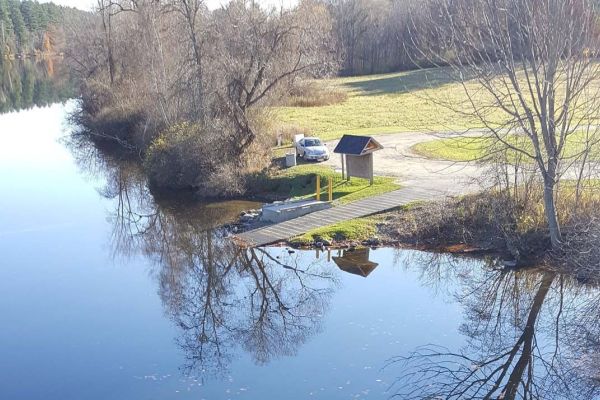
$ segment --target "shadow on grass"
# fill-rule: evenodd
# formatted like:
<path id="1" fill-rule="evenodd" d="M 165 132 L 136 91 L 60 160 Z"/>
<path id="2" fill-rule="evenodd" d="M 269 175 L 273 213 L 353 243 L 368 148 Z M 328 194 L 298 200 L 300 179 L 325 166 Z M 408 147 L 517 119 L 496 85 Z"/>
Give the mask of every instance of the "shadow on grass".
<path id="1" fill-rule="evenodd" d="M 348 181 L 344 180 L 334 185 L 333 200 L 341 199 L 346 196 L 352 194 L 357 194 L 371 187 L 370 186 L 367 180 L 366 182 L 364 187 L 358 186 L 359 187 L 357 190 L 357 185 L 351 185 Z M 324 193 L 327 194 L 327 192 Z"/>
<path id="2" fill-rule="evenodd" d="M 276 175 L 274 176 L 267 172 L 262 172 L 252 176 L 249 180 L 250 191 L 255 195 L 269 199 L 278 199 L 282 200 L 292 197 L 303 197 L 314 193 L 316 186 L 316 174 Z"/>
<path id="3" fill-rule="evenodd" d="M 426 69 L 424 70 L 416 70 L 390 75 L 383 75 L 381 78 L 371 79 L 367 76 L 364 80 L 346 83 L 342 85 L 351 89 L 361 91 L 363 95 L 399 94 L 424 89 L 437 87 L 454 82 L 449 71 L 445 69 Z"/>
<path id="4" fill-rule="evenodd" d="M 351 82 L 341 84 L 350 89 L 361 91 L 363 95 L 372 96 L 386 94 L 400 94 L 420 90 L 436 88 L 451 83 L 458 82 L 458 79 L 454 76 L 456 72 L 449 67 L 443 67 L 439 68 L 421 69 L 416 70 L 383 75 L 379 78 L 373 79 L 366 75 L 363 80 Z M 462 71 L 463 79 L 469 79 L 474 77 L 474 74 L 466 69 Z"/>

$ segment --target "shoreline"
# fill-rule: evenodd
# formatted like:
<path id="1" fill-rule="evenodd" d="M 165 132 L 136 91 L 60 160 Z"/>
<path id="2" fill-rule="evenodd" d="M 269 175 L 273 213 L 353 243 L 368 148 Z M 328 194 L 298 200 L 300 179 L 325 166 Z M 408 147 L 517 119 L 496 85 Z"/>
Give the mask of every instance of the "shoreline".
<path id="1" fill-rule="evenodd" d="M 271 244 L 270 246 L 306 250 L 315 249 L 350 250 L 364 248 L 397 248 L 475 257 L 495 257 L 507 267 L 516 268 L 525 268 L 542 262 L 550 255 L 546 245 L 546 237 L 542 232 L 524 233 L 521 251 L 512 252 L 504 237 L 499 236 L 497 229 L 489 222 L 490 215 L 483 213 L 479 210 L 460 221 L 459 214 L 464 212 L 463 205 L 468 204 L 487 202 L 489 194 L 482 193 L 458 198 L 452 198 L 444 203 L 434 201 L 411 204 L 371 216 L 351 220 L 323 228 Z M 238 221 L 228 224 L 227 228 L 233 235 L 270 225 L 251 221 L 242 221 L 240 216 Z M 439 221 L 432 221 L 427 214 L 442 208 L 444 215 Z M 357 225 L 368 229 L 351 229 Z"/>
<path id="2" fill-rule="evenodd" d="M 376 231 L 375 235 L 350 237 L 339 239 L 330 239 L 316 237 L 311 241 L 297 241 L 295 237 L 272 243 L 268 247 L 289 247 L 302 250 L 327 248 L 331 249 L 370 248 L 402 248 L 443 253 L 471 255 L 496 255 L 500 256 L 504 254 L 500 249 L 492 247 L 483 247 L 465 243 L 435 244 L 418 243 L 417 239 L 411 240 L 404 240 L 392 237 L 382 229 L 380 224 L 374 220 L 372 224 Z M 237 221 L 225 224 L 222 227 L 234 235 L 274 225 L 269 223 L 259 222 L 259 210 L 245 210 Z M 384 218 L 389 215 L 404 211 L 400 208 L 375 215 L 375 217 Z M 251 221 L 244 220 L 244 215 L 256 214 L 255 220 Z M 347 222 L 372 218 L 372 216 L 354 219 Z M 243 200 L 249 200 L 253 201 L 257 199 L 244 198 Z M 323 228 L 328 228 L 334 225 L 330 225 Z"/>

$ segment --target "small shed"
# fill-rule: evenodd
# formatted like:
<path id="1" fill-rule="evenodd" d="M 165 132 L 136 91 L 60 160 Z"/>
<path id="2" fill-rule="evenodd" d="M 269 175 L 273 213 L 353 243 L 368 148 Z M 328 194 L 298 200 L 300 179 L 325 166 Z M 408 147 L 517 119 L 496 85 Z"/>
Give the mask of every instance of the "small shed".
<path id="1" fill-rule="evenodd" d="M 384 148 L 372 137 L 366 136 L 344 135 L 334 149 L 334 153 L 341 154 L 342 160 L 342 176 L 348 180 L 352 177 L 356 177 L 369 179 L 371 184 L 373 184 L 373 153 Z"/>

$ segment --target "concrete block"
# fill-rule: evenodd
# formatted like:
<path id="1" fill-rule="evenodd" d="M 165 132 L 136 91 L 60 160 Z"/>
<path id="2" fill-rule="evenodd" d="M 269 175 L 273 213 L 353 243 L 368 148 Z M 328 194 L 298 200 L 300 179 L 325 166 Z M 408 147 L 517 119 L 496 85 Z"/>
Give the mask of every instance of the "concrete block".
<path id="1" fill-rule="evenodd" d="M 262 214 L 261 221 L 272 223 L 279 223 L 318 211 L 328 209 L 332 207 L 331 203 L 322 201 L 310 200 L 305 200 L 303 201 L 277 202 L 275 203 L 264 205 L 262 209 Z"/>

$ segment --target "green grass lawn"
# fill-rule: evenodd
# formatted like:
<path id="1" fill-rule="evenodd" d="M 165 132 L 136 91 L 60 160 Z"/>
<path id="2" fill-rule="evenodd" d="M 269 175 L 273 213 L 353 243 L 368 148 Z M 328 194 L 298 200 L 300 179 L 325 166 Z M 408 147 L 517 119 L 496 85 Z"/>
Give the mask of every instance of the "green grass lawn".
<path id="1" fill-rule="evenodd" d="M 343 240 L 362 241 L 367 240 L 375 236 L 377 232 L 377 223 L 381 221 L 380 217 L 375 216 L 371 217 L 359 218 L 312 230 L 302 235 L 291 239 L 290 243 L 298 245 L 309 245 L 317 239 L 324 239 L 330 241 L 345 241 Z"/>
<path id="2" fill-rule="evenodd" d="M 451 79 L 446 68 L 439 68 L 386 74 L 332 79 L 318 82 L 323 85 L 346 91 L 348 95 L 347 99 L 341 103 L 318 107 L 279 107 L 274 109 L 275 115 L 282 127 L 291 126 L 308 129 L 309 134 L 318 136 L 325 140 L 338 138 L 345 134 L 371 134 L 405 132 L 425 132 L 458 131 L 483 127 L 481 121 L 472 115 L 472 107 L 465 93 L 465 87 L 472 95 L 481 97 L 473 100 L 480 105 L 492 103 L 490 95 L 485 92 L 476 81 L 468 82 L 463 86 Z M 491 107 L 485 110 L 488 121 L 497 121 L 498 125 L 506 121 L 506 115 L 499 107 Z M 442 104 L 451 104 L 452 110 Z M 600 82 L 594 82 L 593 86 L 597 87 Z"/>
<path id="3" fill-rule="evenodd" d="M 450 81 L 443 70 L 431 69 L 370 76 L 332 79 L 322 83 L 348 91 L 349 96 L 346 101 L 338 104 L 320 107 L 281 107 L 274 110 L 278 119 L 283 125 L 291 125 L 306 128 L 313 134 L 325 140 L 337 138 L 345 133 L 356 134 L 370 134 L 409 131 L 442 131 L 462 129 L 469 127 L 477 127 L 482 125 L 477 119 L 459 115 L 431 100 L 437 98 L 451 101 L 461 108 L 468 108 L 463 89 L 457 84 Z"/>
<path id="4" fill-rule="evenodd" d="M 455 137 L 451 138 L 434 140 L 417 144 L 411 148 L 415 153 L 428 158 L 461 162 L 480 160 L 497 153 L 497 149 L 506 147 L 491 137 Z M 565 150 L 565 158 L 577 157 L 585 147 L 585 136 L 583 132 L 578 132 L 569 136 Z M 532 154 L 532 146 L 528 138 L 513 136 L 506 139 L 511 143 L 518 148 L 526 150 Z M 517 151 L 508 151 L 507 156 L 509 161 L 516 160 Z M 590 159 L 595 160 L 600 160 L 600 154 L 597 150 L 590 154 Z M 528 158 L 527 160 L 523 159 L 523 161 L 534 162 Z"/>
<path id="5" fill-rule="evenodd" d="M 304 234 L 291 239 L 290 243 L 298 245 L 310 245 L 317 239 L 325 239 L 331 242 L 349 241 L 362 242 L 374 238 L 378 232 L 378 225 L 384 222 L 386 218 L 386 214 L 392 210 L 386 212 L 375 215 L 349 220 L 319 228 L 309 231 Z M 425 203 L 424 201 L 415 201 L 400 207 L 402 210 L 409 211 L 415 207 Z"/>
<path id="6" fill-rule="evenodd" d="M 400 188 L 395 179 L 390 177 L 375 177 L 373 185 L 369 185 L 369 180 L 354 178 L 349 182 L 342 179 L 341 174 L 335 172 L 331 167 L 312 164 L 306 164 L 266 174 L 257 175 L 252 183 L 253 191 L 258 194 L 264 193 L 282 198 L 307 198 L 315 196 L 316 182 L 317 176 L 321 176 L 322 200 L 327 200 L 327 183 L 329 177 L 333 178 L 333 198 L 339 204 L 343 204 L 395 190 Z"/>

